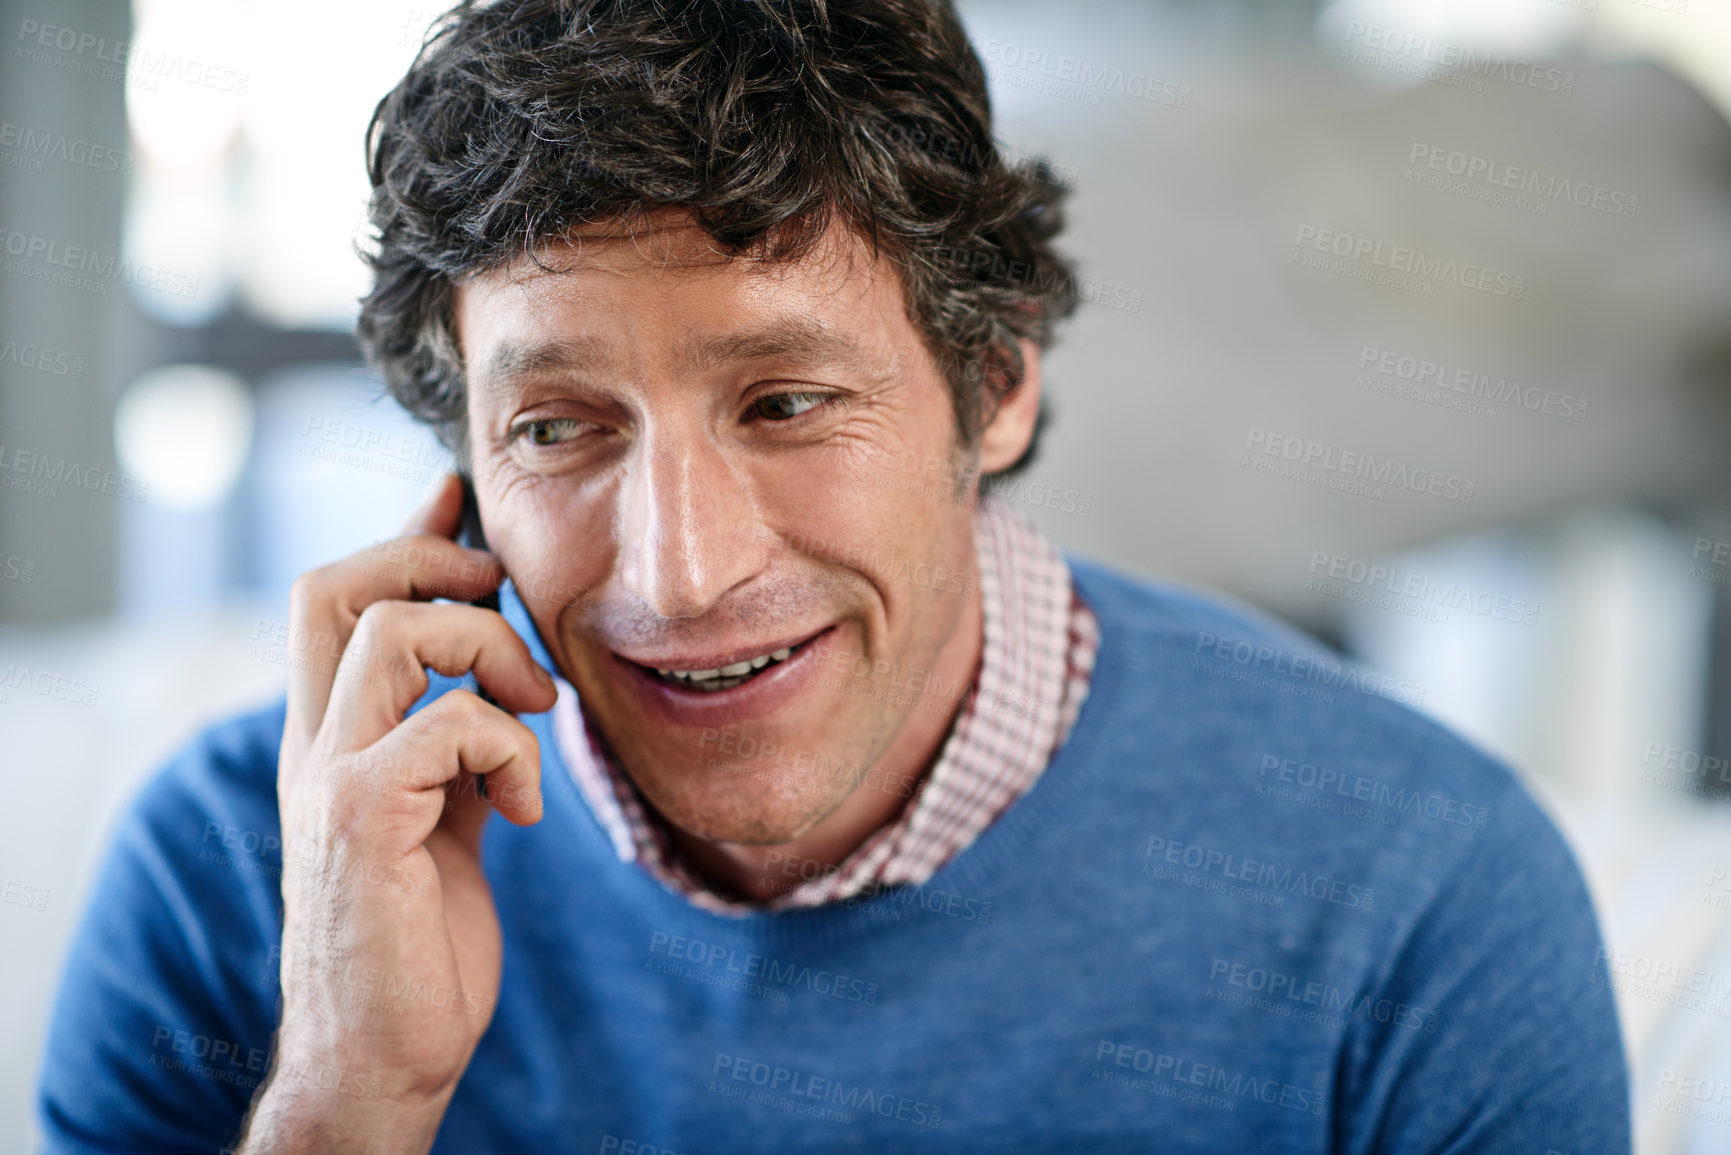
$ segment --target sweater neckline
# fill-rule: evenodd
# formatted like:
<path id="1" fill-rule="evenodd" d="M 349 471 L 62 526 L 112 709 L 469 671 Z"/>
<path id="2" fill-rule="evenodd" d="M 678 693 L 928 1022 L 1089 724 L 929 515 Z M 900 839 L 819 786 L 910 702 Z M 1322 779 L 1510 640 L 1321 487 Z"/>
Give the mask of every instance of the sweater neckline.
<path id="1" fill-rule="evenodd" d="M 1100 620 L 1099 645 L 1089 693 L 1067 739 L 1034 784 L 968 846 L 943 865 L 918 889 L 983 900 L 996 897 L 1011 868 L 1030 860 L 1023 851 L 1060 813 L 1089 776 L 1102 727 L 1093 723 L 1097 714 L 1116 715 L 1122 690 L 1124 655 L 1116 627 L 1117 610 L 1088 565 L 1064 551 L 1076 587 Z M 625 903 L 657 919 L 693 921 L 721 935 L 745 935 L 768 943 L 819 944 L 901 924 L 884 913 L 902 909 L 897 886 L 873 895 L 811 908 L 726 914 L 708 911 L 670 890 L 635 863 L 618 861 L 598 820 L 586 806 L 549 730 L 541 737 L 544 752 L 543 791 L 548 775 L 555 779 L 552 788 L 577 823 L 587 822 L 607 864 L 605 884 L 616 889 Z M 538 661 L 551 661 L 530 626 L 528 642 Z M 527 616 L 518 603 L 518 615 L 527 625 Z M 540 715 L 544 725 L 550 725 L 550 715 Z"/>

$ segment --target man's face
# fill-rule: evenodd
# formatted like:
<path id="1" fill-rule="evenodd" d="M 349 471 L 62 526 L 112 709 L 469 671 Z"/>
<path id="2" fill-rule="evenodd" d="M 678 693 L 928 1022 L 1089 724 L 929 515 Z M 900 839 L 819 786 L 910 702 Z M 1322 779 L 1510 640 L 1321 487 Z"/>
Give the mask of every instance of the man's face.
<path id="1" fill-rule="evenodd" d="M 959 453 L 948 385 L 910 320 L 897 274 L 839 227 L 798 262 L 728 260 L 682 215 L 663 214 L 634 238 L 596 230 L 543 253 L 544 272 L 529 262 L 458 285 L 455 319 L 469 386 L 468 408 L 477 494 L 490 545 L 504 563 L 562 673 L 575 685 L 587 714 L 648 800 L 673 824 L 713 842 L 778 843 L 797 837 L 843 802 L 907 721 L 922 683 L 976 591 L 970 504 L 952 499 L 957 475 L 972 476 L 972 457 Z M 953 708 L 957 685 L 931 687 Z"/>

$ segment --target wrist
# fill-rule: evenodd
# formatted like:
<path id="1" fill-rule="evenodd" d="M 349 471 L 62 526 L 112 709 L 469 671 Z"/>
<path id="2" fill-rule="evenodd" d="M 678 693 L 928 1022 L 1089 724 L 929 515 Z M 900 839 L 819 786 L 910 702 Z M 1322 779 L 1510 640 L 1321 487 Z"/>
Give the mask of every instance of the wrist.
<path id="1" fill-rule="evenodd" d="M 336 1063 L 280 1058 L 254 1100 L 238 1155 L 424 1155 L 429 1152 L 454 1087 L 437 1094 L 391 1093 L 379 1075 L 347 1069 Z"/>

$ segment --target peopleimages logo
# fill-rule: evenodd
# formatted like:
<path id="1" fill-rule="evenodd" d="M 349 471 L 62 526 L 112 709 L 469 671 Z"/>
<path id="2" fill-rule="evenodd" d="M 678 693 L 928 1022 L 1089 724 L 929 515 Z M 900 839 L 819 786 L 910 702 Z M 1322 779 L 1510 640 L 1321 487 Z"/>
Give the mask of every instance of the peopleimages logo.
<path id="1" fill-rule="evenodd" d="M 1244 448 L 1249 452 L 1241 464 L 1262 472 L 1277 473 L 1276 464 L 1257 461 L 1256 452 L 1291 464 L 1284 475 L 1330 488 L 1340 489 L 1381 500 L 1383 485 L 1467 503 L 1472 502 L 1476 487 L 1474 481 L 1426 468 L 1410 468 L 1402 463 L 1353 450 L 1346 450 L 1271 431 L 1250 428 Z"/>
<path id="2" fill-rule="evenodd" d="M 1700 577 L 1717 584 L 1731 584 L 1731 571 L 1724 567 L 1731 567 L 1731 543 L 1698 536 L 1691 557 L 1689 576 Z M 1703 557 L 1709 558 L 1706 565 L 1700 564 Z"/>
<path id="3" fill-rule="evenodd" d="M 1218 874 L 1220 880 L 1231 880 L 1283 894 L 1303 894 L 1319 900 L 1369 912 L 1374 909 L 1376 889 L 1286 864 L 1278 864 L 1248 856 L 1236 851 L 1175 841 L 1160 835 L 1149 835 L 1145 846 L 1143 873 L 1167 881 L 1177 881 L 1174 871 L 1161 869 L 1161 865 L 1182 868 L 1200 875 Z M 1204 886 L 1199 889 L 1224 890 L 1224 886 Z"/>
<path id="4" fill-rule="evenodd" d="M 1663 1068 L 1657 1087 L 1653 1106 L 1671 1113 L 1705 1120 L 1720 1124 L 1731 1124 L 1731 1080 L 1715 1080 L 1701 1076 L 1679 1072 L 1671 1068 Z"/>
<path id="5" fill-rule="evenodd" d="M 879 984 L 789 960 L 740 950 L 734 947 L 657 930 L 651 933 L 649 954 L 665 953 L 670 958 L 694 963 L 712 970 L 718 968 L 748 978 L 762 978 L 765 982 L 792 989 L 797 988 L 846 1002 L 875 1006 L 879 993 Z"/>
<path id="6" fill-rule="evenodd" d="M 10 451 L 0 442 L 0 486 L 44 497 L 57 497 L 60 491 L 47 481 L 98 492 L 129 500 L 143 500 L 150 481 L 139 481 L 109 469 L 98 469 L 59 457 L 51 465 L 47 454 L 34 454 L 23 448 L 12 447 Z M 9 474 L 23 474 L 23 480 Z"/>
<path id="7" fill-rule="evenodd" d="M 1702 899 L 1702 904 L 1724 910 L 1731 910 L 1731 869 L 1723 864 L 1714 864 L 1709 868 L 1705 894 Z"/>
<path id="8" fill-rule="evenodd" d="M 1189 86 L 1159 79 L 1148 73 L 1095 63 L 1086 59 L 1065 55 L 1055 57 L 1045 50 L 1027 48 L 994 39 L 971 42 L 990 70 L 1013 87 L 1031 87 L 1094 105 L 1101 104 L 1100 93 L 1114 93 L 1179 108 L 1189 108 L 1193 93 Z M 1018 70 L 1072 88 L 1020 84 L 1015 76 L 1003 74 L 1004 69 Z"/>
<path id="9" fill-rule="evenodd" d="M 1097 1046 L 1094 1071 L 1091 1078 L 1160 1094 L 1209 1108 L 1230 1110 L 1246 1097 L 1301 1113 L 1323 1115 L 1328 1098 L 1326 1093 L 1179 1056 L 1138 1047 L 1131 1043 L 1102 1039 Z M 1149 1075 L 1149 1079 L 1137 1079 L 1109 1069 L 1111 1065 Z M 1190 1089 L 1202 1087 L 1207 1094 Z"/>
<path id="10" fill-rule="evenodd" d="M 1529 411 L 1566 420 L 1585 421 L 1591 401 L 1571 394 L 1522 384 L 1505 376 L 1497 377 L 1474 369 L 1455 366 L 1421 356 L 1366 345 L 1361 348 L 1359 368 L 1412 386 L 1411 390 L 1377 390 L 1395 392 L 1413 399 L 1436 403 L 1426 389 L 1441 391 L 1440 403 L 1445 407 L 1494 417 L 1497 411 L 1473 404 L 1479 401 L 1518 407 Z M 1362 371 L 1355 384 L 1366 385 Z"/>
<path id="11" fill-rule="evenodd" d="M 1032 262 L 1008 258 L 1000 253 L 957 245 L 938 245 L 932 251 L 932 262 L 949 273 L 956 283 L 967 284 L 979 281 L 1010 281 L 1028 286 L 1038 292 L 1053 291 L 1070 273 L 1055 265 L 1041 267 Z M 1076 295 L 1082 302 L 1134 313 L 1139 312 L 1144 293 L 1140 290 L 1083 275 L 1073 281 Z"/>
<path id="12" fill-rule="evenodd" d="M 1694 790 L 1707 783 L 1731 784 L 1731 759 L 1656 741 L 1645 742 L 1640 780 L 1662 785 Z"/>
<path id="13" fill-rule="evenodd" d="M 1193 670 L 1291 693 L 1307 690 L 1315 692 L 1303 695 L 1331 701 L 1317 686 L 1372 694 L 1409 705 L 1421 705 L 1426 693 L 1424 686 L 1314 654 L 1294 654 L 1266 645 L 1203 631 L 1198 633 Z M 1210 658 L 1223 663 L 1230 662 L 1239 669 L 1211 664 Z"/>
<path id="14" fill-rule="evenodd" d="M 82 378 L 85 366 L 84 357 L 30 343 L 20 345 L 17 341 L 9 340 L 0 349 L 0 362 L 7 362 L 56 376 Z"/>
<path id="15" fill-rule="evenodd" d="M 38 129 L 8 121 L 0 121 L 0 149 L 19 149 L 18 153 L 0 152 L 0 163 L 26 168 L 32 171 L 44 171 L 43 159 L 58 160 L 71 165 L 127 175 L 133 171 L 133 158 L 124 150 L 66 136 L 48 129 Z"/>
<path id="16" fill-rule="evenodd" d="M 49 889 L 25 884 L 16 879 L 6 879 L 0 876 L 0 902 L 41 911 L 45 910 L 50 896 Z"/>
<path id="17" fill-rule="evenodd" d="M 1466 289 L 1517 300 L 1523 299 L 1526 276 L 1500 271 L 1472 262 L 1462 262 L 1399 245 L 1387 245 L 1375 239 L 1301 223 L 1294 239 L 1295 249 L 1308 248 L 1349 263 L 1341 267 L 1323 269 L 1432 296 L 1436 283 L 1448 283 Z M 1309 267 L 1323 267 L 1327 264 L 1296 250 L 1291 260 Z"/>
<path id="18" fill-rule="evenodd" d="M 1576 79 L 1572 72 L 1518 58 L 1509 58 L 1451 43 L 1359 21 L 1350 22 L 1341 56 L 1352 61 L 1404 75 L 1481 90 L 1485 79 L 1496 79 L 1561 95 L 1572 95 Z"/>
<path id="19" fill-rule="evenodd" d="M 232 1083 L 248 1088 L 256 1086 L 268 1066 L 269 1053 L 267 1049 L 245 1046 L 237 1042 L 158 1023 L 154 1027 L 150 1063 L 171 1070 L 193 1073 L 221 1082 Z"/>
<path id="20" fill-rule="evenodd" d="M 1674 961 L 1626 951 L 1614 951 L 1602 946 L 1597 949 L 1593 980 L 1595 985 L 1608 985 L 1621 993 L 1722 1018 L 1731 1018 L 1731 972 L 1685 966 Z"/>
<path id="21" fill-rule="evenodd" d="M 1209 967 L 1210 998 L 1290 1017 L 1305 1017 L 1294 1012 L 1300 1008 L 1313 1009 L 1333 1025 L 1342 1025 L 1347 1018 L 1361 1018 L 1436 1035 L 1441 1016 L 1424 1006 L 1374 998 L 1372 994 L 1346 991 L 1334 984 L 1214 956 Z"/>
<path id="22" fill-rule="evenodd" d="M 1531 626 L 1538 624 L 1539 604 L 1512 598 L 1457 581 L 1443 581 L 1386 564 L 1334 554 L 1324 550 L 1312 550 L 1306 588 L 1349 600 L 1392 609 L 1374 595 L 1381 592 L 1442 610 L 1460 609 L 1488 618 Z M 1446 612 L 1439 620 L 1447 622 Z"/>
<path id="23" fill-rule="evenodd" d="M 795 1113 L 818 1115 L 818 1108 L 856 1110 L 917 1125 L 938 1127 L 944 1111 L 939 1105 L 781 1066 L 718 1052 L 712 1065 L 710 1091 L 726 1093 L 727 1080 L 757 1087 L 765 1097 L 752 1100 Z M 838 1122 L 849 1122 L 849 1116 L 838 1117 L 823 1115 Z"/>
<path id="24" fill-rule="evenodd" d="M 1293 786 L 1322 795 L 1333 794 L 1336 798 L 1368 804 L 1395 815 L 1422 816 L 1437 822 L 1483 830 L 1489 821 L 1490 811 L 1485 807 L 1458 800 L 1442 794 L 1339 769 L 1269 754 L 1261 758 L 1256 793 L 1287 800 L 1299 800 L 1278 797 L 1283 786 Z"/>
<path id="25" fill-rule="evenodd" d="M 17 39 L 24 45 L 13 52 L 29 61 L 112 81 L 121 81 L 145 91 L 157 91 L 163 80 L 178 81 L 194 87 L 240 96 L 246 95 L 251 74 L 185 56 L 177 51 L 144 49 L 138 51 L 130 41 L 116 40 L 72 28 L 23 19 Z"/>
<path id="26" fill-rule="evenodd" d="M 109 281 L 123 280 L 138 287 L 190 299 L 198 297 L 199 280 L 170 270 L 142 265 L 111 255 L 104 258 L 94 250 L 0 227 L 0 253 L 20 259 L 4 261 L 5 271 L 104 295 Z M 48 267 L 26 263 L 37 261 Z"/>
<path id="27" fill-rule="evenodd" d="M 1583 181 L 1575 181 L 1552 174 L 1543 176 L 1535 170 L 1460 151 L 1416 142 L 1412 143 L 1407 164 L 1422 167 L 1419 173 L 1409 168 L 1404 182 L 1415 183 L 1544 214 L 1550 203 L 1559 201 L 1615 216 L 1635 217 L 1639 204 L 1638 196 Z M 1457 182 L 1427 183 L 1423 169 L 1461 179 Z M 1456 189 L 1449 184 L 1463 185 Z"/>

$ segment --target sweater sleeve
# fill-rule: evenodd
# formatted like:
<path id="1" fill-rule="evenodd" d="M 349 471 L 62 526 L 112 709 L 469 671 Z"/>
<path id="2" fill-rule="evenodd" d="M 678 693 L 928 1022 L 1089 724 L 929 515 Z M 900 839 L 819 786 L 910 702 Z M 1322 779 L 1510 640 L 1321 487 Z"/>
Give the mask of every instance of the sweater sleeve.
<path id="1" fill-rule="evenodd" d="M 37 1091 L 38 1121 L 49 1153 L 216 1153 L 232 1142 L 268 1065 L 276 1007 L 276 953 L 280 946 L 280 855 L 274 793 L 275 748 L 281 710 L 251 717 L 212 731 L 150 781 L 123 814 L 88 894 L 86 910 L 70 949 L 51 1023 Z"/>
<path id="2" fill-rule="evenodd" d="M 1358 1155 L 1530 1153 L 1534 1155 L 1628 1155 L 1631 1142 L 1629 1078 L 1597 922 L 1580 870 L 1558 831 L 1523 790 L 1508 790 L 1493 836 L 1458 863 L 1451 877 L 1438 880 L 1435 896 L 1390 964 L 1383 996 L 1392 1007 L 1420 1008 L 1425 1026 L 1404 1030 L 1398 1015 L 1366 1016 L 1349 1032 L 1342 1076 L 1343 1107 L 1337 1149 Z"/>

